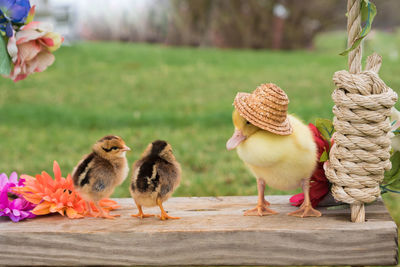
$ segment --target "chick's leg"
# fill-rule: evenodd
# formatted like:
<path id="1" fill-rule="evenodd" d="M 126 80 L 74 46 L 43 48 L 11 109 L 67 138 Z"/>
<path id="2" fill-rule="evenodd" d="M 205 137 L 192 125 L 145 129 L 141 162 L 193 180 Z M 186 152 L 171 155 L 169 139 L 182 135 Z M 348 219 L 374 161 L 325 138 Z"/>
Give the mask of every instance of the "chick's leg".
<path id="1" fill-rule="evenodd" d="M 257 179 L 258 195 L 258 203 L 256 207 L 252 209 L 248 210 L 244 213 L 244 216 L 260 216 L 278 214 L 278 212 L 272 210 L 268 208 L 267 208 L 270 204 L 269 202 L 265 200 L 264 195 L 265 188 L 265 184 L 264 180 L 260 179 Z"/>
<path id="2" fill-rule="evenodd" d="M 161 211 L 161 215 L 157 216 L 162 220 L 173 219 L 180 219 L 180 217 L 173 217 L 168 215 L 163 208 L 161 199 L 159 198 L 157 198 L 157 204 L 159 207 Z"/>
<path id="3" fill-rule="evenodd" d="M 86 207 L 86 209 L 85 216 L 92 217 L 96 217 L 99 215 L 93 211 L 90 201 L 85 201 Z"/>
<path id="4" fill-rule="evenodd" d="M 110 215 L 108 210 L 102 208 L 98 202 L 96 201 L 94 201 L 94 206 L 95 204 L 96 210 L 97 208 L 99 212 L 98 217 L 109 219 L 115 219 L 115 217 L 119 217 L 121 215 Z"/>
<path id="5" fill-rule="evenodd" d="M 142 206 L 137 204 L 136 202 L 135 202 L 138 209 L 138 213 L 137 214 L 133 214 L 130 216 L 135 217 L 137 217 L 142 219 L 144 218 L 156 216 L 153 214 L 144 214 L 142 208 Z"/>
<path id="6" fill-rule="evenodd" d="M 320 217 L 322 213 L 312 207 L 309 194 L 310 182 L 311 181 L 307 178 L 302 180 L 302 187 L 304 195 L 304 200 L 302 204 L 299 209 L 293 212 L 289 213 L 288 214 L 288 215 L 300 217 Z"/>

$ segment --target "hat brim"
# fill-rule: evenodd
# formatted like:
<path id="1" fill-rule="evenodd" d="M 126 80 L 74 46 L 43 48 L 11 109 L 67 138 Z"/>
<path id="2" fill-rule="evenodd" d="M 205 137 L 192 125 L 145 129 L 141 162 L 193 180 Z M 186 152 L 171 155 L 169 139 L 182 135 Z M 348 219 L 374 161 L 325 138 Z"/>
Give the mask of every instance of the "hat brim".
<path id="1" fill-rule="evenodd" d="M 248 100 L 252 94 L 246 93 L 238 93 L 234 101 L 234 105 L 239 114 L 248 121 L 252 124 L 262 129 L 278 135 L 288 135 L 292 134 L 293 130 L 291 126 L 290 122 L 286 115 L 286 120 L 281 122 L 274 120 L 270 117 L 264 115 L 258 114 L 256 110 L 250 105 Z"/>

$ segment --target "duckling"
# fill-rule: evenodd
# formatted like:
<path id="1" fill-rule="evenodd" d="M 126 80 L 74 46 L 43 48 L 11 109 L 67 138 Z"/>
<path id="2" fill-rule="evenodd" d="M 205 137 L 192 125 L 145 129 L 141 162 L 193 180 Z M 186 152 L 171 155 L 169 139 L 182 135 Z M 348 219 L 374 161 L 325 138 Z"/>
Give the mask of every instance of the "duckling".
<path id="1" fill-rule="evenodd" d="M 125 153 L 130 150 L 121 137 L 112 135 L 109 135 L 102 138 L 95 143 L 92 148 L 92 153 L 85 155 L 81 161 L 77 165 L 74 169 L 72 176 L 75 187 L 85 201 L 89 215 L 98 216 L 111 219 L 120 215 L 111 215 L 99 205 L 99 201 L 104 198 L 108 198 L 113 192 L 116 186 L 120 185 L 126 178 L 128 174 L 129 168 Z M 99 214 L 93 214 L 90 203 L 92 200 L 99 211 Z"/>
<path id="2" fill-rule="evenodd" d="M 168 215 L 165 211 L 162 205 L 172 194 L 179 184 L 181 179 L 181 169 L 180 165 L 174 157 L 171 145 L 162 140 L 156 140 L 147 146 L 147 147 L 139 160 L 132 165 L 133 172 L 130 190 L 131 195 L 138 209 L 138 214 L 130 215 L 133 217 L 145 218 L 154 216 L 154 214 L 143 214 L 142 206 L 146 207 L 159 206 L 162 215 L 158 216 L 161 220 L 172 219 L 181 219 L 178 217 L 173 217 Z"/>
<path id="3" fill-rule="evenodd" d="M 317 148 L 310 130 L 301 120 L 292 115 L 287 115 L 287 109 L 288 99 L 283 90 L 273 84 L 264 84 L 259 87 L 251 94 L 239 93 L 234 102 L 235 107 L 232 118 L 235 129 L 233 136 L 228 141 L 226 146 L 229 151 L 237 147 L 237 154 L 257 179 L 258 193 L 258 203 L 256 207 L 245 212 L 245 216 L 259 216 L 277 214 L 277 212 L 268 208 L 270 204 L 264 197 L 264 191 L 266 185 L 279 190 L 291 190 L 301 186 L 305 196 L 304 204 L 296 211 L 287 215 L 303 217 L 310 216 L 321 216 L 320 212 L 312 208 L 309 196 L 309 180 L 316 166 L 317 160 Z"/>

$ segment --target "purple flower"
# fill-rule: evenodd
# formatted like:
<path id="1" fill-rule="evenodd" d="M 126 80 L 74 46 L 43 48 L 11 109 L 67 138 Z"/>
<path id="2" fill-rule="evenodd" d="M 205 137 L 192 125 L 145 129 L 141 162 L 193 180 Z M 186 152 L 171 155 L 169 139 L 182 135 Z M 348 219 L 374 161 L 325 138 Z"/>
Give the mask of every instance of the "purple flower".
<path id="1" fill-rule="evenodd" d="M 12 23 L 23 24 L 27 18 L 30 8 L 31 8 L 29 0 L 0 0 L 0 30 L 6 33 L 7 36 L 10 37 L 13 35 Z"/>
<path id="2" fill-rule="evenodd" d="M 27 201 L 22 197 L 12 192 L 11 187 L 20 187 L 24 186 L 25 179 L 18 179 L 17 173 L 13 172 L 8 179 L 5 173 L 0 174 L 0 216 L 8 216 L 13 222 L 17 222 L 24 219 L 36 217 L 31 212 L 35 205 Z"/>

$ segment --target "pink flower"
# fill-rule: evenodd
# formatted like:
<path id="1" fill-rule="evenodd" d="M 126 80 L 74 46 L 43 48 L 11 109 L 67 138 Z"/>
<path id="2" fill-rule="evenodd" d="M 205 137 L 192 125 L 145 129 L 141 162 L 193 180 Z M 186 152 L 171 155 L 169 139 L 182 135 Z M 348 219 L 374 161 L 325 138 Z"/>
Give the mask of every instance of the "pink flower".
<path id="1" fill-rule="evenodd" d="M 51 24 L 33 21 L 24 26 L 9 39 L 7 49 L 11 57 L 14 67 L 9 77 L 15 82 L 25 79 L 29 75 L 35 72 L 42 72 L 53 63 L 55 59 L 52 53 L 60 47 L 63 39 L 59 34 L 52 32 L 52 28 Z"/>
<path id="2" fill-rule="evenodd" d="M 25 183 L 25 179 L 18 179 L 17 173 L 13 172 L 8 179 L 7 175 L 4 173 L 0 174 L 0 216 L 6 216 L 10 218 L 14 222 L 30 218 L 34 218 L 35 216 L 32 212 L 36 205 L 33 204 L 24 199 L 20 194 L 14 194 L 12 188 L 19 188 L 23 187 Z"/>

